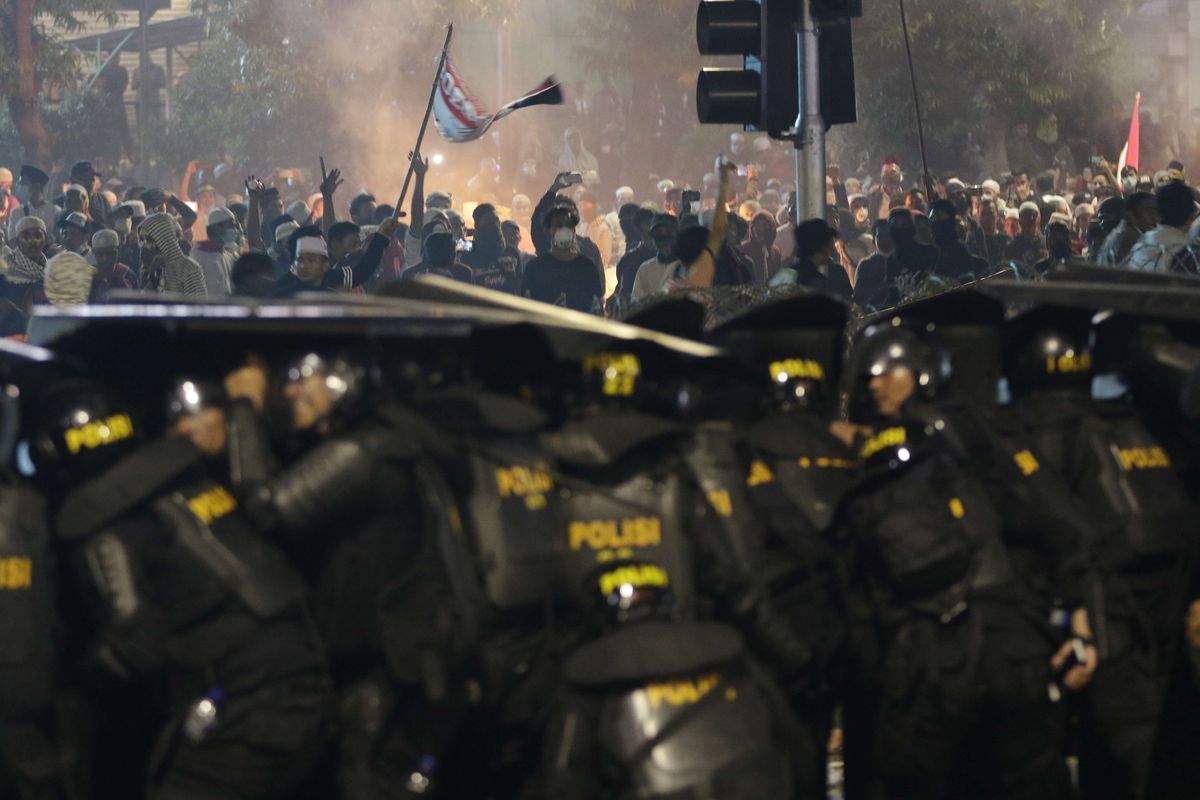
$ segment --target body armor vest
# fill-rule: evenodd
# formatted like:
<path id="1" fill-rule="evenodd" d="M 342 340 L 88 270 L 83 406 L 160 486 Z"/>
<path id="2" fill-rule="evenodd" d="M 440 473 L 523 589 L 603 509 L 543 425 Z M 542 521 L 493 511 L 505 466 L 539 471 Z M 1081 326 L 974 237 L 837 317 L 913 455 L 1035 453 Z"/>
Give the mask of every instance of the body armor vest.
<path id="1" fill-rule="evenodd" d="M 30 488 L 18 485 L 0 486 L 0 643 L 0 719 L 12 719 L 47 707 L 53 701 L 55 652 L 53 629 L 56 618 L 56 578 L 53 556 L 43 500 Z"/>
<path id="2" fill-rule="evenodd" d="M 1168 452 L 1132 412 L 1115 405 L 1093 405 L 1072 395 L 1071 409 L 1064 408 L 1062 397 L 1036 398 L 1018 410 L 1036 454 L 1067 479 L 1113 544 L 1112 563 L 1124 573 L 1150 573 L 1177 568 L 1179 559 L 1195 547 L 1200 529 L 1195 520 L 1195 508 Z M 1079 401 L 1091 408 L 1092 413 L 1080 412 Z"/>
<path id="3" fill-rule="evenodd" d="M 1014 576 L 1000 534 L 1000 524 L 990 499 L 976 481 L 965 475 L 943 441 L 928 434 L 921 425 L 898 425 L 878 431 L 861 449 L 868 476 L 851 501 L 851 524 L 894 598 L 904 606 L 949 621 L 965 609 L 971 592 L 1007 584 Z"/>
<path id="4" fill-rule="evenodd" d="M 79 571 L 102 606 L 108 624 L 105 642 L 123 666 L 136 672 L 167 662 L 191 669 L 203 668 L 260 629 L 261 622 L 297 609 L 304 598 L 304 585 L 281 554 L 259 537 L 242 517 L 237 501 L 229 490 L 202 476 L 190 443 L 166 439 L 143 448 L 67 499 L 59 518 L 59 533 L 65 538 L 82 542 L 78 554 Z M 133 485 L 140 490 L 116 495 L 113 488 Z"/>

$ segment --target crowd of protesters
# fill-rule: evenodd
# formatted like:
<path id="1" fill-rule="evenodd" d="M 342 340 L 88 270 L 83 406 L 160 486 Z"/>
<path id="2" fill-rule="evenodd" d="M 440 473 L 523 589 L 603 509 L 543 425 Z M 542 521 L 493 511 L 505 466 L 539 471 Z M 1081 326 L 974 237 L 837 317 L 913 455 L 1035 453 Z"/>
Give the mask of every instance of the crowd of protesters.
<path id="1" fill-rule="evenodd" d="M 191 162 L 176 188 L 145 186 L 128 177 L 102 175 L 103 162 L 82 160 L 52 176 L 34 164 L 0 171 L 1 290 L 13 320 L 28 315 L 35 304 L 103 303 L 114 291 L 156 291 L 200 297 L 288 297 L 307 291 L 372 292 L 392 281 L 432 274 L 611 317 L 652 295 L 682 286 L 798 284 L 830 293 L 870 310 L 996 274 L 1035 279 L 1072 257 L 1140 270 L 1198 273 L 1196 205 L 1184 164 L 1176 159 L 1141 173 L 1094 156 L 1081 171 L 1055 156 L 1052 169 L 1019 169 L 989 178 L 921 175 L 887 155 L 875 170 L 862 163 L 851 173 L 831 164 L 826 180 L 826 216 L 795 225 L 795 193 L 790 144 L 735 132 L 709 172 L 674 179 L 649 172 L 641 185 L 611 185 L 627 175 L 604 133 L 589 143 L 587 116 L 611 101 L 606 89 L 574 108 L 557 152 L 534 135 L 507 164 L 498 143 L 457 195 L 443 189 L 464 184 L 417 155 L 412 197 L 401 210 L 379 201 L 367 185 L 345 187 L 339 170 L 275 169 L 259 181 L 226 161 Z M 1036 148 L 1020 148 L 1019 128 L 1009 154 L 1039 165 Z"/>

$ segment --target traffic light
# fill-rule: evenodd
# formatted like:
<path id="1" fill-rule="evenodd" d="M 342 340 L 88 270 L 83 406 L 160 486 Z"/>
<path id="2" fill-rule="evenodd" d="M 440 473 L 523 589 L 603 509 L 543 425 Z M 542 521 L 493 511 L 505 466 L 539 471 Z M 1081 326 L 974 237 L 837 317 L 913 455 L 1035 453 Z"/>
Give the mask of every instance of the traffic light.
<path id="1" fill-rule="evenodd" d="M 795 18 L 799 4 L 796 0 L 703 0 L 699 5 L 697 15 L 697 46 L 702 55 L 742 55 L 743 68 L 706 68 L 701 70 L 697 84 L 696 106 L 700 123 L 741 124 L 748 130 L 763 130 L 776 137 L 794 127 L 798 111 L 798 78 Z"/>

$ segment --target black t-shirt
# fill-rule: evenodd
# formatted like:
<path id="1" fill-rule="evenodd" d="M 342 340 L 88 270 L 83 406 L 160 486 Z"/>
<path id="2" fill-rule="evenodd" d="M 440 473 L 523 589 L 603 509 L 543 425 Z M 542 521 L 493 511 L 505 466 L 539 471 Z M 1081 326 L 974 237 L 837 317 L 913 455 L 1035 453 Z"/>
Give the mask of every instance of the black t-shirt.
<path id="1" fill-rule="evenodd" d="M 516 295 L 520 287 L 520 253 L 512 248 L 493 248 L 476 245 L 476 248 L 464 254 L 463 261 L 471 268 L 475 285 Z"/>
<path id="2" fill-rule="evenodd" d="M 472 270 L 460 262 L 456 261 L 447 266 L 436 266 L 423 263 L 404 270 L 400 276 L 400 280 L 412 280 L 421 275 L 434 275 L 447 278 L 466 283 L 474 283 L 474 276 Z"/>
<path id="3" fill-rule="evenodd" d="M 1004 258 L 1008 261 L 1014 261 L 1027 270 L 1031 270 L 1040 261 L 1048 256 L 1040 237 L 1031 237 L 1019 236 L 1006 247 Z"/>
<path id="4" fill-rule="evenodd" d="M 587 313 L 598 313 L 604 292 L 604 285 L 594 263 L 581 254 L 569 261 L 562 261 L 550 255 L 543 255 L 535 258 L 526 265 L 521 285 L 521 296 Z"/>

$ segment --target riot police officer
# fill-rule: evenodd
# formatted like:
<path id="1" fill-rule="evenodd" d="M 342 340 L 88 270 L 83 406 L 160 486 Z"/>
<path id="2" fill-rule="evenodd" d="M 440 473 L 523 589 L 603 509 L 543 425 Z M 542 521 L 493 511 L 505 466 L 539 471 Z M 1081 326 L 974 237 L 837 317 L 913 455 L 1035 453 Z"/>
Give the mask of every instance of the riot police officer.
<path id="1" fill-rule="evenodd" d="M 284 365 L 278 383 L 285 426 L 302 454 L 284 468 L 273 464 L 260 411 L 268 408 L 268 376 L 261 362 L 248 365 L 227 376 L 226 387 L 233 405 L 230 427 L 232 471 L 251 517 L 285 541 L 287 551 L 313 583 L 313 604 L 317 627 L 328 646 L 339 697 L 340 741 L 339 784 L 342 798 L 403 797 L 429 792 L 445 737 L 446 691 L 442 656 L 455 634 L 443 600 L 445 589 L 436 539 L 424 535 L 421 497 L 412 476 L 417 440 L 372 407 L 367 366 L 351 355 L 308 352 Z"/>
<path id="2" fill-rule="evenodd" d="M 1058 474 L 1081 499 L 1096 536 L 1087 546 L 1094 552 L 1103 576 L 1102 615 L 1095 620 L 1102 650 L 1103 667 L 1080 701 L 1081 785 L 1087 798 L 1147 798 L 1156 730 L 1169 675 L 1183 635 L 1182 621 L 1199 539 L 1194 508 L 1166 447 L 1148 431 L 1126 401 L 1093 401 L 1091 384 L 1096 371 L 1092 340 L 1091 311 L 1044 306 L 1013 319 L 1007 325 L 1005 367 L 1013 402 L 1004 419 L 1009 437 L 1024 444 L 1027 469 L 1043 468 Z"/>
<path id="3" fill-rule="evenodd" d="M 936 402 L 952 372 L 948 357 L 930 338 L 929 328 L 894 319 L 867 328 L 858 342 L 850 371 L 853 422 L 869 426 L 870 435 L 861 446 L 862 476 L 843 507 L 848 578 L 855 602 L 869 611 L 878 646 L 878 709 L 874 720 L 872 768 L 887 797 L 1062 797 L 1066 788 L 1065 766 L 1058 748 L 1059 719 L 1048 683 L 1082 689 L 1096 667 L 1088 616 L 1082 602 L 1087 566 L 1072 557 L 1079 549 L 1055 526 L 1019 529 L 1004 517 L 1009 503 L 982 479 L 974 454 L 962 447 L 952 419 L 938 413 Z M 1073 639 L 1059 647 L 1035 597 L 1015 578 L 1005 539 L 1017 534 L 1044 553 L 1071 620 Z M 861 768 L 847 759 L 847 770 Z"/>
<path id="4" fill-rule="evenodd" d="M 63 554 L 64 576 L 79 604 L 70 618 L 86 644 L 84 662 L 98 674 L 145 684 L 164 677 L 171 686 L 170 706 L 148 769 L 148 793 L 153 798 L 297 797 L 324 743 L 328 681 L 323 652 L 303 607 L 304 584 L 283 557 L 249 528 L 232 493 L 203 474 L 197 449 L 178 435 L 146 442 L 139 419 L 104 386 L 80 380 L 61 380 L 39 394 L 29 405 L 28 451 L 37 477 L 54 498 L 53 527 Z"/>
<path id="5" fill-rule="evenodd" d="M 756 526 L 743 518 L 732 520 L 739 532 L 721 537 L 734 542 L 757 531 L 761 534 L 760 575 L 769 603 L 754 603 L 755 616 L 773 609 L 779 616 L 770 629 L 785 627 L 794 633 L 770 638 L 750 633 L 751 640 L 779 677 L 808 739 L 797 776 L 806 796 L 824 795 L 834 698 L 833 685 L 848 665 L 840 660 L 846 636 L 845 609 L 830 532 L 836 509 L 856 476 L 857 458 L 848 445 L 830 433 L 828 420 L 837 391 L 846 313 L 844 304 L 822 295 L 793 295 L 767 301 L 724 322 L 709 337 L 754 371 L 754 385 L 761 399 L 749 420 L 738 429 L 737 459 L 742 469 L 738 480 L 707 488 L 725 493 L 718 498 L 746 496 L 762 523 Z M 698 443 L 711 443 L 715 430 L 698 430 Z M 725 507 L 733 518 L 737 503 Z"/>
<path id="6" fill-rule="evenodd" d="M 773 677 L 756 665 L 756 657 L 804 649 L 762 589 L 761 530 L 744 492 L 745 466 L 729 447 L 730 432 L 710 423 L 717 407 L 729 412 L 729 390 L 717 391 L 717 359 L 684 355 L 644 341 L 603 342 L 568 367 L 576 377 L 565 423 L 542 439 L 560 493 L 562 565 L 576 609 L 583 605 L 590 576 L 620 562 L 639 564 L 670 584 L 672 630 L 660 637 L 664 652 L 658 652 L 640 624 L 598 638 L 570 641 L 562 675 L 567 697 L 589 697 L 598 715 L 559 713 L 546 740 L 569 756 L 547 778 L 557 792 L 588 783 L 570 775 L 580 762 L 603 765 L 589 797 L 630 792 L 649 797 L 761 792 L 765 796 L 790 796 L 799 788 L 794 768 L 805 731 L 799 729 Z M 682 700 L 654 712 L 657 725 L 640 725 L 635 713 L 663 684 L 677 689 Z M 704 633 L 711 630 L 727 645 L 716 646 Z M 685 422 L 700 423 L 696 437 Z M 611 647 L 615 637 L 631 646 Z M 666 763 L 651 754 L 671 753 Z M 760 636 L 771 648 L 755 647 Z"/>

